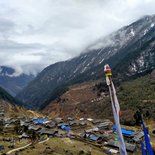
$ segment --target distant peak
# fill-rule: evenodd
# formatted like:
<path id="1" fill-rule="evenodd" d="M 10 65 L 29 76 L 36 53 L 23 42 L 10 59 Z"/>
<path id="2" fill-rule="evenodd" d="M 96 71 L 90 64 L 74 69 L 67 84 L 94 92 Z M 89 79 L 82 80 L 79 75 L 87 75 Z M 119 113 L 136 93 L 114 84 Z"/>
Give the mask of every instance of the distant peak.
<path id="1" fill-rule="evenodd" d="M 16 77 L 21 75 L 21 72 L 13 68 L 5 66 L 0 66 L 0 75 L 3 76 Z"/>

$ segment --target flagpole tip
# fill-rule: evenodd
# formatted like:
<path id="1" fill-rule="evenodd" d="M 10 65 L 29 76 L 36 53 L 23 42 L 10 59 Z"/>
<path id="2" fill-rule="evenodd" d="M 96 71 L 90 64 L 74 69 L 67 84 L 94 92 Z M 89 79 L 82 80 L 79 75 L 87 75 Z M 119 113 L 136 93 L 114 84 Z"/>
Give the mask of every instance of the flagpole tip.
<path id="1" fill-rule="evenodd" d="M 105 76 L 107 77 L 112 76 L 112 71 L 109 65 L 110 64 L 105 64 L 104 67 Z"/>

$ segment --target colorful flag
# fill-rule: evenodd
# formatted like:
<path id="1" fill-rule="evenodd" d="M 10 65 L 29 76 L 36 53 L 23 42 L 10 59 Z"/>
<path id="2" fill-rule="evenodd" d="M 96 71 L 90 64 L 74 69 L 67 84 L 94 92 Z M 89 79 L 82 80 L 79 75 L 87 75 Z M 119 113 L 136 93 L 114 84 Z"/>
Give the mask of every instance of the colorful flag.
<path id="1" fill-rule="evenodd" d="M 105 76 L 108 77 L 112 76 L 112 72 L 110 67 L 107 63 L 104 67 Z"/>
<path id="2" fill-rule="evenodd" d="M 152 147 L 150 143 L 150 139 L 146 128 L 142 117 L 142 124 L 144 135 L 145 142 L 146 152 L 150 155 L 154 155 Z"/>

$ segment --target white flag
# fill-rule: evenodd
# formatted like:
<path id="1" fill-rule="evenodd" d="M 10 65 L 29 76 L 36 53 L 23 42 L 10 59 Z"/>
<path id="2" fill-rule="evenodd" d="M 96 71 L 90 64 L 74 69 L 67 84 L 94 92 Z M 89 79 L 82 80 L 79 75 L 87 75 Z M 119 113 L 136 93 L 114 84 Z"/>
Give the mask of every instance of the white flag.
<path id="1" fill-rule="evenodd" d="M 115 88 L 113 83 L 111 80 L 111 85 L 109 85 L 109 89 L 111 101 L 112 107 L 114 118 L 115 123 L 118 136 L 119 140 L 119 147 L 120 155 L 127 155 L 126 147 L 125 144 L 121 129 L 119 117 L 120 109 L 119 103 L 117 97 Z"/>

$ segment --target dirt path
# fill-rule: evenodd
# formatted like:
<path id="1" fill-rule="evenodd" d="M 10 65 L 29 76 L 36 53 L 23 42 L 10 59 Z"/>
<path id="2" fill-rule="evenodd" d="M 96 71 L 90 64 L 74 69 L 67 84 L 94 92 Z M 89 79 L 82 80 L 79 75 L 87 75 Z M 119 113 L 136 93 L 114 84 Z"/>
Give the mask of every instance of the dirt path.
<path id="1" fill-rule="evenodd" d="M 40 144 L 45 142 L 49 140 L 49 138 L 47 138 L 47 139 L 40 142 L 38 143 Z"/>
<path id="2" fill-rule="evenodd" d="M 30 143 L 26 145 L 25 146 L 14 149 L 7 152 L 6 155 L 8 155 L 12 153 L 26 148 L 30 146 L 32 143 Z M 40 144 L 45 142 L 49 140 L 49 138 L 47 138 L 47 139 L 40 142 L 38 143 Z"/>
<path id="3" fill-rule="evenodd" d="M 33 143 L 30 143 L 26 145 L 25 146 L 14 149 L 7 152 L 6 155 L 8 155 L 12 153 L 13 152 L 21 150 L 26 148 L 32 144 Z"/>

